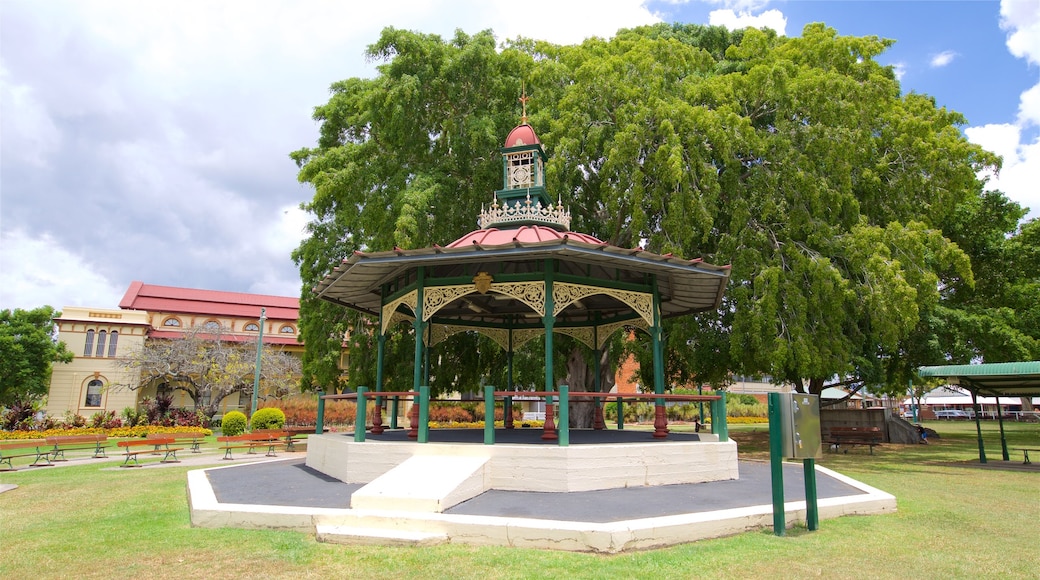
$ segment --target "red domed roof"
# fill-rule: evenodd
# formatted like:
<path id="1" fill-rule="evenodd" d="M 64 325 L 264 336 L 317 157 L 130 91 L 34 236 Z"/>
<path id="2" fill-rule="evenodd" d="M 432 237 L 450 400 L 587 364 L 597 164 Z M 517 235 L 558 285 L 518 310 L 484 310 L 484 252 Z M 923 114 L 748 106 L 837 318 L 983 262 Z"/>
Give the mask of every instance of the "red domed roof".
<path id="1" fill-rule="evenodd" d="M 533 225 L 510 229 L 500 230 L 495 228 L 481 229 L 469 233 L 448 245 L 449 248 L 459 248 L 473 245 L 490 246 L 510 244 L 517 242 L 530 243 L 554 240 L 568 239 L 589 244 L 599 245 L 605 243 L 591 235 L 575 232 L 561 232 L 549 227 L 537 225 Z"/>
<path id="2" fill-rule="evenodd" d="M 516 127 L 510 132 L 505 141 L 504 147 L 509 148 L 518 146 L 539 144 L 540 142 L 532 127 L 525 123 Z"/>

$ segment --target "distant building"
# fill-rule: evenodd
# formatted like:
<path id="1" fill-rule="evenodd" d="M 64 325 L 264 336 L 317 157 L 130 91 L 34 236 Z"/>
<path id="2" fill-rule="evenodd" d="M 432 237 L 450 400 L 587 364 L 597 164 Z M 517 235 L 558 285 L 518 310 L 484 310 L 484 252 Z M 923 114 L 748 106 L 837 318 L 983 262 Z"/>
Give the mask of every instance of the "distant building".
<path id="1" fill-rule="evenodd" d="M 155 397 L 161 384 L 135 390 L 112 387 L 123 384 L 135 384 L 137 379 L 119 367 L 118 361 L 151 340 L 178 339 L 188 329 L 198 326 L 225 329 L 224 340 L 254 342 L 259 330 L 261 308 L 265 309 L 263 344 L 279 346 L 292 353 L 302 353 L 304 346 L 297 341 L 299 302 L 297 298 L 151 285 L 136 281 L 129 286 L 117 309 L 85 307 L 65 307 L 56 322 L 60 338 L 75 356 L 73 362 L 54 364 L 46 410 L 50 415 L 59 417 L 68 412 L 88 417 L 98 412 L 115 411 L 118 415 L 125 407 L 138 408 L 143 397 Z M 222 412 L 248 409 L 250 400 L 231 396 L 222 401 Z M 174 407 L 190 407 L 194 404 L 186 395 L 175 391 Z"/>

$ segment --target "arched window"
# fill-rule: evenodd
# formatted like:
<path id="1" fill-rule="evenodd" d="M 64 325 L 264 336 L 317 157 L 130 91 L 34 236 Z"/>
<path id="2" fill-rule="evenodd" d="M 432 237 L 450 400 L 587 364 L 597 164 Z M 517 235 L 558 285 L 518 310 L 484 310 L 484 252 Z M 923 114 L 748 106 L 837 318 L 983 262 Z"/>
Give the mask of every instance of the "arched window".
<path id="1" fill-rule="evenodd" d="M 168 327 L 180 327 L 181 325 L 180 320 L 174 317 L 170 317 L 163 321 L 163 326 Z"/>
<path id="2" fill-rule="evenodd" d="M 99 357 L 103 357 L 105 353 L 106 335 L 106 331 L 101 330 L 98 334 L 96 354 L 95 356 Z"/>
<path id="3" fill-rule="evenodd" d="M 93 352 L 93 346 L 95 331 L 92 329 L 86 331 L 86 339 L 84 351 L 83 356 L 87 357 L 92 356 Z"/>
<path id="4" fill-rule="evenodd" d="M 102 407 L 102 400 L 101 391 L 103 384 L 101 380 L 95 379 L 88 382 L 84 406 L 87 407 Z"/>
<path id="5" fill-rule="evenodd" d="M 203 323 L 203 327 L 208 330 L 219 330 L 221 327 L 220 323 L 214 320 L 210 320 Z"/>
<path id="6" fill-rule="evenodd" d="M 245 325 L 244 330 L 246 331 L 257 332 L 259 331 L 259 327 L 257 323 L 250 322 Z"/>
<path id="7" fill-rule="evenodd" d="M 292 325 L 283 325 L 280 329 L 280 333 L 285 334 L 295 334 L 296 330 L 295 329 Z"/>
<path id="8" fill-rule="evenodd" d="M 108 357 L 112 358 L 116 356 L 117 344 L 118 339 L 119 335 L 118 331 L 113 331 L 110 333 L 109 340 Z"/>

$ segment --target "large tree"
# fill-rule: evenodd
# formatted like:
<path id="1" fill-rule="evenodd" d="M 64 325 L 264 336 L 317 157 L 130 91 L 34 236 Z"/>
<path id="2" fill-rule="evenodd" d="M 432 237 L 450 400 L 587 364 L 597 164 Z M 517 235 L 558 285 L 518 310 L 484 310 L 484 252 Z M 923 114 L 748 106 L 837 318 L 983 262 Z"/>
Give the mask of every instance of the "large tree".
<path id="1" fill-rule="evenodd" d="M 902 95 L 893 71 L 875 60 L 892 42 L 874 37 L 845 37 L 821 24 L 809 24 L 798 38 L 782 38 L 768 31 L 662 24 L 568 46 L 519 39 L 496 49 L 491 32 L 449 39 L 387 28 L 367 54 L 382 61 L 377 78 L 336 82 L 330 102 L 315 109 L 322 128 L 318 146 L 294 152 L 302 181 L 315 187 L 309 236 L 294 254 L 307 290 L 350 252 L 445 244 L 474 228 L 473 218 L 501 184 L 498 146 L 517 119 L 516 99 L 523 79 L 532 95 L 531 121 L 548 150 L 547 190 L 561 196 L 574 215 L 572 227 L 614 244 L 733 265 L 731 281 L 721 311 L 666 322 L 669 381 L 724 384 L 731 374 L 765 374 L 816 393 L 831 379 L 881 386 L 897 384 L 893 357 L 911 365 L 940 361 L 908 359 L 905 343 L 948 294 L 970 291 L 975 282 L 968 254 L 950 239 L 960 207 L 978 200 L 984 189 L 976 173 L 999 165 L 996 157 L 969 143 L 957 130 L 965 119 L 919 94 Z M 300 319 L 308 349 L 304 373 L 322 385 L 332 377 L 331 354 L 356 318 L 304 291 Z M 570 380 L 591 384 L 591 374 L 577 370 L 592 357 L 578 345 L 562 355 Z M 617 343 L 607 363 L 620 356 Z M 649 353 L 637 343 L 629 350 Z"/>
<path id="2" fill-rule="evenodd" d="M 61 315 L 48 305 L 30 310 L 14 309 L 0 311 L 0 406 L 23 403 L 48 394 L 53 362 L 70 362 L 74 355 L 67 350 L 65 344 L 56 339 L 54 318 Z"/>
<path id="3" fill-rule="evenodd" d="M 210 419 L 219 411 L 223 400 L 236 392 L 247 398 L 252 397 L 255 378 L 257 343 L 227 341 L 225 330 L 206 327 L 194 327 L 186 330 L 181 338 L 148 340 L 142 347 L 130 353 L 118 363 L 137 379 L 129 384 L 112 385 L 114 387 L 135 390 L 151 386 L 165 385 L 168 389 L 183 391 L 192 399 L 195 409 L 201 411 Z M 299 380 L 301 366 L 300 358 L 270 346 L 261 348 L 260 391 L 276 397 L 288 394 Z"/>

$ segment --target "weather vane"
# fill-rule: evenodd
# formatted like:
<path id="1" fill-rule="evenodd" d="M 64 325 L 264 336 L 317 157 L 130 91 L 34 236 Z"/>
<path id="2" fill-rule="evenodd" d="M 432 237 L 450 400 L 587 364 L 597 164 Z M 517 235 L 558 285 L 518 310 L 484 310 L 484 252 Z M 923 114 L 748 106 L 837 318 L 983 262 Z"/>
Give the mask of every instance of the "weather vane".
<path id="1" fill-rule="evenodd" d="M 521 124 L 527 124 L 528 120 L 526 110 L 526 103 L 529 98 L 526 94 L 525 84 L 522 80 L 522 96 L 518 99 L 522 105 L 522 111 Z"/>

